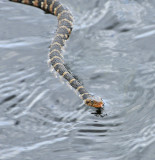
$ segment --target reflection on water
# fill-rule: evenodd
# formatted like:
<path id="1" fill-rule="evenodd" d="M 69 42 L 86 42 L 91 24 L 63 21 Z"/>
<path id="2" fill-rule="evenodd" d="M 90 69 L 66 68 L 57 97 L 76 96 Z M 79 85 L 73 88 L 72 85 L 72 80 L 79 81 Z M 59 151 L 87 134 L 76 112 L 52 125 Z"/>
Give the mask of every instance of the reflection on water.
<path id="1" fill-rule="evenodd" d="M 0 0 L 0 38 L 0 105 L 0 160 L 13 159 L 19 160 L 24 159 L 49 159 L 49 158 L 61 160 L 67 159 L 82 160 L 122 160 L 126 159 L 131 160 L 154 160 L 155 154 L 154 150 L 155 146 L 155 120 L 154 116 L 155 112 L 154 108 L 155 104 L 155 47 L 154 43 L 155 35 L 154 15 L 155 3 L 153 0 L 147 1 L 122 0 L 114 1 L 110 0 L 106 1 L 96 0 L 79 0 L 75 1 L 67 0 L 63 1 L 71 10 L 75 19 L 73 31 L 64 53 L 66 64 L 69 68 L 80 80 L 90 92 L 103 98 L 105 103 L 104 110 L 99 110 L 82 105 L 81 101 L 77 95 L 65 85 L 61 83 L 50 72 L 46 63 L 49 45 L 56 29 L 57 21 L 55 17 L 33 7 L 12 3 L 8 1 Z"/>

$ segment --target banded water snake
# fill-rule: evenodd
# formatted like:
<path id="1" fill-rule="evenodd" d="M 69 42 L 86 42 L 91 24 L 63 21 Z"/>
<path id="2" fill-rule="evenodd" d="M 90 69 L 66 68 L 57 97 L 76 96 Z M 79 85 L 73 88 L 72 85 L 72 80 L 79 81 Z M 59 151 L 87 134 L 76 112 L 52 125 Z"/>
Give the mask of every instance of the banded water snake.
<path id="1" fill-rule="evenodd" d="M 101 98 L 97 97 L 95 97 L 87 91 L 83 85 L 68 71 L 64 64 L 62 53 L 62 48 L 64 47 L 65 43 L 65 42 L 69 37 L 71 33 L 73 24 L 73 17 L 69 10 L 65 7 L 57 0 L 11 0 L 9 1 L 17 2 L 25 4 L 34 6 L 40 8 L 46 12 L 51 14 L 57 16 L 58 21 L 58 25 L 56 34 L 50 46 L 50 51 L 48 55 L 49 59 L 49 64 L 54 68 L 56 72 L 58 72 L 60 76 L 61 76 L 68 81 L 71 86 L 78 92 L 81 98 L 84 102 L 86 105 L 94 107 L 99 108 L 103 107 L 104 104 Z"/>

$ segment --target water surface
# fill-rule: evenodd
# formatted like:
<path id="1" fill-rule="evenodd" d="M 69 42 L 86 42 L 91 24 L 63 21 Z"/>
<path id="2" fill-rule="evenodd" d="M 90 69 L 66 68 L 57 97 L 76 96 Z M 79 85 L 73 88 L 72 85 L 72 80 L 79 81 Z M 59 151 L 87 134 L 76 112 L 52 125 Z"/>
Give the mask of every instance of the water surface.
<path id="1" fill-rule="evenodd" d="M 90 92 L 103 98 L 105 102 L 105 107 L 103 113 L 98 115 L 95 109 L 85 106 L 81 106 L 81 101 L 77 95 L 64 84 L 60 83 L 50 71 L 46 63 L 49 45 L 56 32 L 57 25 L 57 21 L 56 17 L 45 13 L 41 10 L 33 7 L 10 2 L 6 0 L 1 0 L 0 5 L 0 101 L 0 160 L 7 160 L 11 159 L 16 160 L 47 160 L 51 159 L 62 160 L 126 160 L 154 160 L 155 156 L 155 79 L 155 47 L 154 43 L 155 39 L 155 2 L 152 0 L 148 1 L 132 0 L 108 0 L 104 1 L 100 0 L 64 0 L 63 3 L 68 6 L 74 16 L 74 28 L 64 52 L 66 63 L 70 69 L 86 87 Z"/>

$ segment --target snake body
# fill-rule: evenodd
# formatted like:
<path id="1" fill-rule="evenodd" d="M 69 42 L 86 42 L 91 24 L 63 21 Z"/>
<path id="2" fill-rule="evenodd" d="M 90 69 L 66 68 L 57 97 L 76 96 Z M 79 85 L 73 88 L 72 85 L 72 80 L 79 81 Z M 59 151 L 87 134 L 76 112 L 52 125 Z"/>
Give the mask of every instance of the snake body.
<path id="1" fill-rule="evenodd" d="M 94 107 L 99 108 L 103 107 L 104 104 L 101 98 L 97 97 L 95 97 L 88 92 L 85 88 L 66 68 L 64 64 L 62 53 L 62 48 L 64 47 L 65 43 L 65 42 L 69 37 L 71 33 L 73 24 L 73 17 L 69 10 L 65 7 L 57 0 L 11 0 L 9 1 L 17 2 L 25 4 L 34 6 L 40 8 L 46 12 L 51 14 L 57 16 L 58 21 L 58 25 L 56 34 L 50 46 L 50 51 L 48 55 L 49 59 L 49 63 L 55 70 L 55 71 L 59 73 L 59 75 L 66 79 L 69 83 L 79 94 L 79 95 L 86 105 Z"/>

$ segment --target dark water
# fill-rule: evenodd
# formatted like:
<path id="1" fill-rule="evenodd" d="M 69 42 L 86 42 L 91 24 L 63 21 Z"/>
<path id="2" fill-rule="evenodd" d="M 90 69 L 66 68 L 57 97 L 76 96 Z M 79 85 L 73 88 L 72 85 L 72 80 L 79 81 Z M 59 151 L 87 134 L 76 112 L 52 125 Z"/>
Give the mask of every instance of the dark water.
<path id="1" fill-rule="evenodd" d="M 56 17 L 46 14 L 42 11 L 33 7 L 12 3 L 6 0 L 0 0 L 0 160 L 70 160 L 155 160 L 155 64 L 155 1 L 153 0 L 89 0 L 63 0 L 63 3 L 69 7 L 75 18 L 74 29 L 65 49 L 64 56 L 67 64 L 75 75 L 83 82 L 88 90 L 96 95 L 103 97 L 105 104 L 105 110 L 102 115 L 94 114 L 97 110 L 84 106 L 80 107 L 81 101 L 77 95 L 65 85 L 62 85 L 49 70 L 46 62 L 47 60 L 48 48 L 55 33 L 57 25 L 57 21 Z M 107 113 L 107 116 L 101 116 Z"/>

